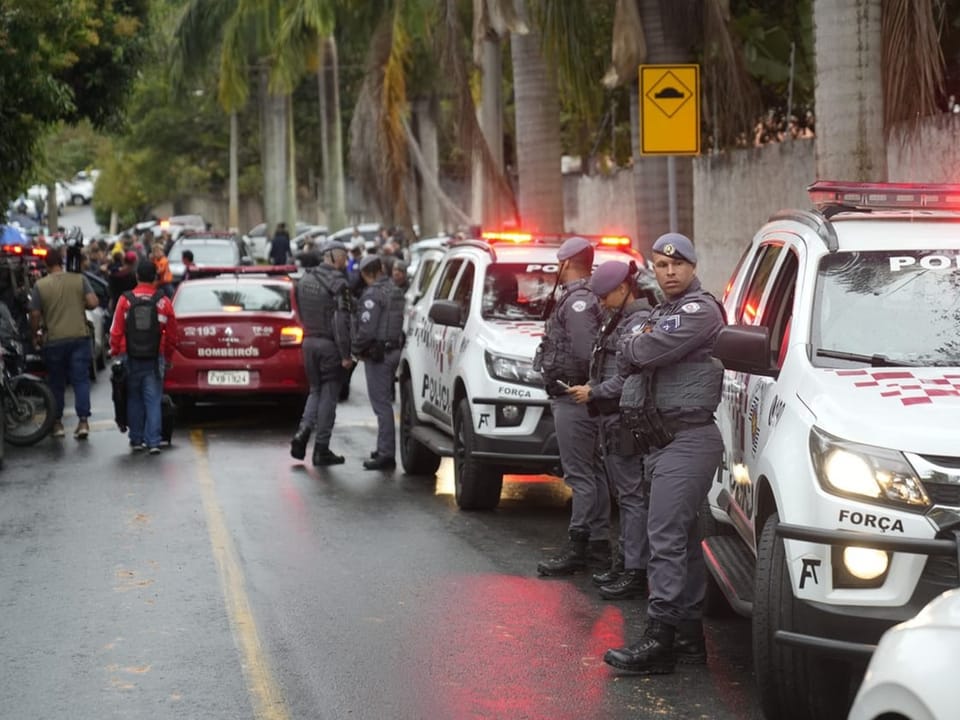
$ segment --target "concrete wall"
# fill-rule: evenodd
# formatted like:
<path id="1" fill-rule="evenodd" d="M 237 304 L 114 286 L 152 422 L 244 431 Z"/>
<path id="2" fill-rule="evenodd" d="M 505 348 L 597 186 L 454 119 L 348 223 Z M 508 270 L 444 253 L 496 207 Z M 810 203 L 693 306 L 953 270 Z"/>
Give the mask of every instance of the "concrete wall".
<path id="1" fill-rule="evenodd" d="M 735 266 L 747 244 L 772 213 L 785 207 L 810 208 L 806 188 L 816 177 L 814 140 L 793 140 L 719 155 L 699 157 L 694 164 L 694 215 L 695 239 L 698 255 L 698 273 L 705 288 L 715 293 L 722 293 Z"/>
<path id="2" fill-rule="evenodd" d="M 633 171 L 628 167 L 608 176 L 587 176 L 572 174 L 564 176 L 564 197 L 565 231 L 599 235 L 603 233 L 632 235 L 637 223 L 633 186 Z"/>
<path id="3" fill-rule="evenodd" d="M 888 173 L 890 182 L 960 182 L 960 114 L 944 114 L 924 119 L 905 143 L 902 136 L 895 136 L 888 145 Z"/>

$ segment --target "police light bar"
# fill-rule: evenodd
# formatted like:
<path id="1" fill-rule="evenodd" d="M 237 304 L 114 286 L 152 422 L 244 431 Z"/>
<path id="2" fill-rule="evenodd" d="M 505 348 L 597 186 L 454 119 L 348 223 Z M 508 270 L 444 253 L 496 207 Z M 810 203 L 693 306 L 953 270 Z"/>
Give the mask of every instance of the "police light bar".
<path id="1" fill-rule="evenodd" d="M 603 246 L 614 247 L 628 247 L 632 244 L 630 238 L 623 236 L 602 236 L 600 239 L 599 244 Z"/>
<path id="2" fill-rule="evenodd" d="M 295 265 L 252 265 L 248 266 L 197 266 L 189 268 L 189 276 L 188 281 L 192 279 L 207 278 L 226 275 L 260 275 L 277 276 L 288 275 L 298 272 L 299 268 Z"/>
<path id="3" fill-rule="evenodd" d="M 23 256 L 45 257 L 47 254 L 47 249 L 43 248 L 33 248 L 15 244 L 10 244 L 8 245 L 3 245 L 0 250 L 3 254 Z"/>
<path id="4" fill-rule="evenodd" d="M 513 232 L 505 232 L 485 231 L 481 233 L 481 238 L 488 241 L 499 242 L 527 243 L 533 241 L 533 235 L 529 233 Z"/>
<path id="5" fill-rule="evenodd" d="M 847 207 L 860 210 L 883 209 L 895 209 L 960 210 L 960 184 L 898 183 L 852 183 L 829 181 L 819 181 L 808 186 L 808 194 L 814 206 L 821 210 L 832 207 Z"/>

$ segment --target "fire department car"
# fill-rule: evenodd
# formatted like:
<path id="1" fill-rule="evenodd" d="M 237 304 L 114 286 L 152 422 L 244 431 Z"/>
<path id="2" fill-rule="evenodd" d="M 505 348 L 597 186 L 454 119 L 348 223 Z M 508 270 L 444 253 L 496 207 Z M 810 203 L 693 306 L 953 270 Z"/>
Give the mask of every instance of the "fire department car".
<path id="1" fill-rule="evenodd" d="M 404 469 L 411 474 L 433 474 L 443 456 L 454 457 L 455 500 L 462 509 L 493 509 L 499 501 L 504 473 L 534 473 L 557 472 L 559 455 L 550 406 L 540 374 L 532 369 L 532 358 L 544 332 L 543 307 L 555 287 L 558 268 L 556 253 L 563 238 L 537 237 L 522 233 L 484 233 L 482 239 L 452 241 L 424 296 L 409 310 L 407 339 L 399 367 L 401 410 L 400 450 Z M 641 255 L 630 249 L 628 237 L 596 238 L 596 263 L 614 259 L 633 259 L 643 268 Z"/>
<path id="2" fill-rule="evenodd" d="M 164 389 L 180 406 L 188 406 L 198 399 L 261 395 L 305 395 L 309 388 L 300 354 L 304 331 L 298 315 L 294 284 L 288 274 L 297 271 L 296 266 L 259 266 L 261 267 L 209 268 L 192 271 L 190 279 L 181 283 L 174 298 L 174 311 L 177 317 L 178 332 L 172 366 L 165 375 Z"/>
<path id="3" fill-rule="evenodd" d="M 776 719 L 845 717 L 861 673 L 883 631 L 915 615 L 931 598 L 958 585 L 958 532 L 960 517 L 960 186 L 823 183 L 809 188 L 815 210 L 781 210 L 756 234 L 727 288 L 724 303 L 731 324 L 720 332 L 714 353 L 727 367 L 718 420 L 725 442 L 725 456 L 703 513 L 704 554 L 715 583 L 708 589 L 707 609 L 717 609 L 721 594 L 737 612 L 752 616 L 755 671 L 765 716 Z"/>

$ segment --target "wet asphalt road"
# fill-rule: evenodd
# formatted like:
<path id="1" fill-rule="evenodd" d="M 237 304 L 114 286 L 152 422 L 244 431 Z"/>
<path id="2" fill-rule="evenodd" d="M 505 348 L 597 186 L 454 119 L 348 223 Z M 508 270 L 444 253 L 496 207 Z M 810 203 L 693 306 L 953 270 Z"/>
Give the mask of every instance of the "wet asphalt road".
<path id="1" fill-rule="evenodd" d="M 347 456 L 347 464 L 322 470 L 290 460 L 287 447 L 300 407 L 287 405 L 201 407 L 178 425 L 173 447 L 157 457 L 131 454 L 114 425 L 106 377 L 93 387 L 94 431 L 86 443 L 70 436 L 76 420 L 67 412 L 67 438 L 24 449 L 9 448 L 0 479 L 0 718 L 63 718 L 359 718 L 521 718 L 550 720 L 652 718 L 759 719 L 751 670 L 749 624 L 737 618 L 707 624 L 710 664 L 655 678 L 618 677 L 601 660 L 605 650 L 635 636 L 644 611 L 639 602 L 612 603 L 599 600 L 587 578 L 538 580 L 535 562 L 563 539 L 569 510 L 563 483 L 547 477 L 507 482 L 496 513 L 461 513 L 454 507 L 449 460 L 435 479 L 364 471 L 359 464 L 374 444 L 374 427 L 363 390 L 362 373 L 355 373 L 352 396 L 340 409 L 332 448 Z"/>

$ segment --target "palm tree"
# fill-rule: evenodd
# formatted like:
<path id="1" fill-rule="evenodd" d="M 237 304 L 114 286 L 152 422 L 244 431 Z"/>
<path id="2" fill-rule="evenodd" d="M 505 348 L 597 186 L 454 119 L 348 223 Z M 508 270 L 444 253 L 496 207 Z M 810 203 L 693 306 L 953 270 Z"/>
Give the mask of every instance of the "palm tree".
<path id="1" fill-rule="evenodd" d="M 329 33 L 332 25 L 332 8 L 329 0 L 286 0 L 267 4 L 259 0 L 189 0 L 175 29 L 175 50 L 170 72 L 177 86 L 194 76 L 216 56 L 219 69 L 219 100 L 225 111 L 231 114 L 246 104 L 250 92 L 249 79 L 251 71 L 256 74 L 264 175 L 264 207 L 267 225 L 271 228 L 283 221 L 295 228 L 295 175 L 291 110 L 291 94 L 294 86 L 306 71 L 317 37 Z M 235 187 L 236 158 L 231 156 L 231 188 Z M 231 223 L 237 218 L 235 206 L 231 211 Z M 231 132 L 237 124 L 231 118 Z M 231 150 L 237 143 L 231 137 Z M 231 189 L 231 203 L 236 199 Z"/>
<path id="2" fill-rule="evenodd" d="M 332 34 L 320 38 L 318 51 L 319 63 L 317 74 L 320 105 L 320 121 L 323 169 L 324 204 L 327 224 L 331 231 L 346 226 L 345 191 L 343 164 L 342 127 L 340 119 L 339 64 L 336 38 Z"/>

